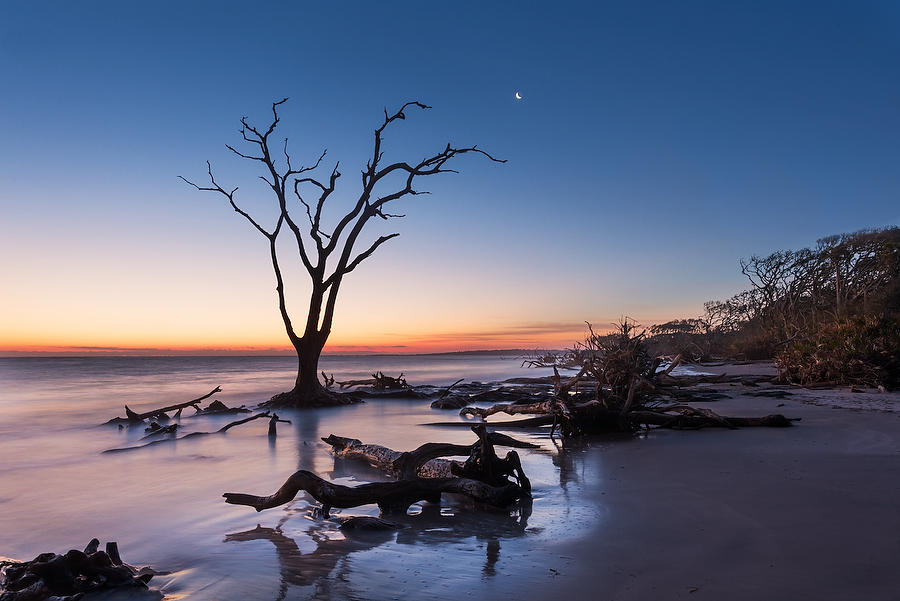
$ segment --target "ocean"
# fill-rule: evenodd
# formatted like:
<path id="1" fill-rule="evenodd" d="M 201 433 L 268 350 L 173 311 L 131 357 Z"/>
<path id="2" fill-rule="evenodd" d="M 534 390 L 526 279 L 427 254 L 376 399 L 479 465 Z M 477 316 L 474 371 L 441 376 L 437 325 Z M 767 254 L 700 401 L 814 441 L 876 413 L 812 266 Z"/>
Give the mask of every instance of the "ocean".
<path id="1" fill-rule="evenodd" d="M 334 458 L 320 438 L 333 433 L 406 451 L 426 442 L 470 443 L 475 438 L 467 428 L 423 425 L 433 422 L 462 422 L 456 411 L 432 410 L 424 400 L 381 399 L 354 406 L 278 413 L 293 424 L 280 424 L 278 438 L 268 438 L 264 419 L 217 434 L 111 454 L 103 450 L 142 444 L 143 428 L 119 428 L 104 422 L 123 413 L 125 403 L 138 412 L 199 397 L 220 385 L 222 392 L 213 396 L 230 406 L 256 404 L 292 386 L 296 359 L 289 357 L 0 358 L 0 555 L 26 560 L 44 552 L 83 548 L 91 538 L 117 541 L 125 562 L 169 572 L 155 577 L 150 586 L 166 599 L 458 599 L 463 597 L 524 598 L 536 586 L 551 586 L 553 574 L 572 560 L 554 555 L 557 542 L 594 531 L 607 509 L 593 501 L 604 470 L 593 454 L 601 443 L 557 443 L 544 432 L 511 432 L 514 436 L 540 445 L 540 449 L 520 453 L 535 490 L 532 505 L 507 511 L 485 511 L 460 498 L 446 497 L 439 506 L 416 504 L 402 520 L 404 529 L 376 538 L 347 537 L 338 528 L 338 519 L 352 515 L 379 515 L 375 505 L 336 511 L 334 520 L 317 519 L 311 512 L 316 502 L 302 493 L 289 505 L 256 513 L 251 508 L 224 504 L 223 492 L 270 494 L 296 469 L 309 469 L 326 479 L 348 485 L 384 479 L 384 475 L 364 466 Z M 448 385 L 461 377 L 469 381 L 499 381 L 510 377 L 547 375 L 548 370 L 524 369 L 518 356 L 453 354 L 414 356 L 323 357 L 321 368 L 339 380 L 364 378 L 376 370 L 395 376 L 401 372 L 411 384 Z M 180 420 L 184 432 L 213 431 L 237 417 L 191 417 L 188 408 Z"/>

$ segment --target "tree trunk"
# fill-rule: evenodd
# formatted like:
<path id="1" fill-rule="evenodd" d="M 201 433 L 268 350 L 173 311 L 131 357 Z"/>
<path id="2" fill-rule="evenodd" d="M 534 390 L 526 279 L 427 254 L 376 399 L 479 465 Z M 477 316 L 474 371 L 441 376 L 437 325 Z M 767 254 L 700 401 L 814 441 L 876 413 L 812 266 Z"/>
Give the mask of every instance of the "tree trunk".
<path id="1" fill-rule="evenodd" d="M 314 397 L 319 395 L 324 389 L 318 378 L 318 364 L 325 341 L 310 340 L 311 336 L 307 335 L 301 339 L 301 343 L 297 346 L 298 364 L 298 371 L 294 389 L 299 395 Z"/>
<path id="2" fill-rule="evenodd" d="M 319 382 L 318 364 L 326 337 L 316 333 L 305 335 L 294 343 L 298 359 L 298 371 L 294 389 L 274 396 L 263 406 L 275 408 L 309 408 L 350 404 L 360 402 L 360 397 L 352 393 L 339 393 L 328 390 Z"/>

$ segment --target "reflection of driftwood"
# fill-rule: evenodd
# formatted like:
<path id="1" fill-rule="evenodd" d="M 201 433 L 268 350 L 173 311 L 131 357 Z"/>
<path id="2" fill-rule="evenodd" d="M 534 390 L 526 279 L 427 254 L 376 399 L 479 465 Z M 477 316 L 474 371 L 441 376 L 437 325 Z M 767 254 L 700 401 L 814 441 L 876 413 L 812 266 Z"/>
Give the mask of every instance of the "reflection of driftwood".
<path id="1" fill-rule="evenodd" d="M 57 599 L 62 601 L 79 599 L 86 593 L 108 589 L 128 587 L 136 589 L 147 589 L 147 584 L 156 572 L 148 568 L 139 570 L 121 561 L 116 543 L 108 542 L 104 551 L 99 550 L 99 539 L 92 539 L 83 552 L 73 549 L 62 555 L 43 553 L 30 562 L 0 562 L 5 569 L 0 587 L 2 601 L 38 601 L 48 599 Z"/>
<path id="2" fill-rule="evenodd" d="M 629 417 L 641 423 L 676 429 L 697 429 L 705 427 L 716 426 L 734 429 L 741 427 L 788 427 L 801 418 L 788 418 L 780 414 L 774 414 L 758 417 L 732 417 L 720 416 L 710 410 L 690 407 L 686 407 L 675 413 L 664 413 L 653 411 L 638 411 L 630 413 Z"/>
<path id="3" fill-rule="evenodd" d="M 295 540 L 284 533 L 280 526 L 273 528 L 258 526 L 250 530 L 227 534 L 225 542 L 238 542 L 268 540 L 274 545 L 279 569 L 280 590 L 276 599 L 286 599 L 288 586 L 328 586 L 341 578 L 335 575 L 335 568 L 341 565 L 341 560 L 352 553 L 369 550 L 392 540 L 401 545 L 445 545 L 473 539 L 486 542 L 485 575 L 491 575 L 493 566 L 500 557 L 500 540 L 508 538 L 517 538 L 525 535 L 531 510 L 530 502 L 523 501 L 514 512 L 454 511 L 452 515 L 444 515 L 438 505 L 424 505 L 418 514 L 391 516 L 392 522 L 375 530 L 366 527 L 379 518 L 356 516 L 342 521 L 340 528 L 344 533 L 343 537 L 329 536 L 330 523 L 318 522 L 304 534 L 304 542 L 315 544 L 315 548 L 303 553 Z"/>
<path id="4" fill-rule="evenodd" d="M 255 529 L 225 535 L 225 542 L 239 542 L 267 540 L 274 544 L 280 573 L 280 590 L 277 599 L 285 599 L 288 585 L 299 586 L 309 586 L 327 580 L 340 560 L 352 552 L 367 550 L 385 542 L 390 538 L 371 538 L 367 540 L 358 540 L 350 538 L 313 537 L 317 547 L 312 552 L 303 553 L 294 539 L 284 534 L 281 528 L 269 528 L 258 525 Z"/>
<path id="5" fill-rule="evenodd" d="M 477 501 L 499 507 L 507 507 L 522 496 L 522 490 L 514 484 L 498 487 L 491 486 L 479 481 L 465 478 L 420 478 L 390 482 L 380 482 L 348 487 L 328 482 L 306 470 L 299 470 L 290 476 L 278 491 L 268 496 L 258 496 L 241 493 L 227 493 L 223 494 L 227 503 L 250 506 L 259 511 L 288 503 L 301 491 L 305 491 L 322 504 L 322 514 L 327 517 L 332 507 L 347 508 L 375 503 L 383 513 L 405 513 L 413 503 L 420 501 L 438 502 L 442 493 L 455 493 L 467 496 Z"/>
<path id="6" fill-rule="evenodd" d="M 125 405 L 126 416 L 129 421 L 142 421 L 147 418 L 151 418 L 167 417 L 166 413 L 170 411 L 176 411 L 176 416 L 180 416 L 181 411 L 187 407 L 192 407 L 200 412 L 199 404 L 201 401 L 221 391 L 220 387 L 217 386 L 214 390 L 196 399 L 141 413 L 135 412 Z"/>
<path id="7" fill-rule="evenodd" d="M 168 442 L 180 441 L 185 439 L 227 432 L 230 428 L 264 417 L 270 417 L 270 413 L 266 411 L 246 418 L 229 423 L 214 432 L 193 432 L 179 438 L 171 438 L 158 440 L 142 445 L 110 449 L 103 451 L 103 453 L 110 453 L 134 450 Z"/>
<path id="8" fill-rule="evenodd" d="M 491 422 L 490 425 L 496 429 L 518 429 L 539 428 L 543 426 L 551 425 L 554 421 L 553 415 L 541 415 L 535 417 L 513 420 L 509 420 L 497 422 Z M 470 427 L 471 422 L 466 422 L 458 421 L 456 422 L 433 422 L 420 424 L 424 426 L 457 428 L 462 427 Z"/>

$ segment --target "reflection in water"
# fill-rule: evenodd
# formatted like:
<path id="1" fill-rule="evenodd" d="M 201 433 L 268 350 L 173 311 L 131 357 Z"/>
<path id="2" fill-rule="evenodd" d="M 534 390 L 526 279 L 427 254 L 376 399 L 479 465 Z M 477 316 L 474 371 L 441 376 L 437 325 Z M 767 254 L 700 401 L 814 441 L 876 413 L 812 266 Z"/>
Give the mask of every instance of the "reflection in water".
<path id="1" fill-rule="evenodd" d="M 494 567 L 499 559 L 500 553 L 500 544 L 499 539 L 493 538 L 488 541 L 487 548 L 487 553 L 485 565 L 482 572 L 487 576 L 493 576 L 496 574 Z"/>
<path id="2" fill-rule="evenodd" d="M 348 591 L 336 590 L 336 586 L 344 587 L 349 581 L 351 565 L 346 559 L 351 553 L 368 550 L 390 542 L 402 545 L 440 545 L 472 539 L 486 542 L 486 559 L 482 571 L 485 576 L 495 576 L 495 566 L 500 558 L 501 540 L 524 536 L 531 513 L 531 502 L 518 504 L 513 511 L 490 511 L 483 508 L 458 510 L 455 514 L 449 514 L 437 504 L 424 504 L 418 514 L 392 516 L 391 520 L 403 526 L 399 531 L 350 530 L 339 534 L 334 527 L 337 519 L 317 522 L 306 532 L 316 546 L 312 552 L 302 553 L 295 538 L 288 537 L 281 528 L 290 515 L 285 516 L 275 528 L 258 526 L 250 530 L 227 534 L 224 542 L 268 540 L 275 546 L 280 575 L 280 585 L 276 601 L 285 599 L 290 586 L 315 586 L 315 598 L 347 597 Z"/>
<path id="3" fill-rule="evenodd" d="M 302 412 L 302 416 L 293 420 L 297 438 L 298 455 L 297 470 L 305 470 L 316 473 L 316 466 L 315 462 L 316 448 L 319 438 L 319 412 L 315 411 Z"/>
<path id="4" fill-rule="evenodd" d="M 225 542 L 238 542 L 258 540 L 269 540 L 275 546 L 280 574 L 278 601 L 285 599 L 289 586 L 327 585 L 328 578 L 340 560 L 353 552 L 372 548 L 390 539 L 394 533 L 387 533 L 384 537 L 367 540 L 339 539 L 331 539 L 311 533 L 317 547 L 313 552 L 304 554 L 300 550 L 295 540 L 285 535 L 280 526 L 273 528 L 258 526 L 254 529 L 225 535 Z"/>
<path id="5" fill-rule="evenodd" d="M 642 439 L 646 436 L 642 434 L 620 434 L 615 433 L 603 435 L 574 437 L 560 440 L 555 438 L 551 440 L 557 452 L 552 457 L 552 464 L 559 468 L 559 479 L 562 490 L 567 493 L 569 484 L 579 484 L 585 482 L 585 459 L 590 449 L 606 446 L 612 444 L 620 445 Z"/>

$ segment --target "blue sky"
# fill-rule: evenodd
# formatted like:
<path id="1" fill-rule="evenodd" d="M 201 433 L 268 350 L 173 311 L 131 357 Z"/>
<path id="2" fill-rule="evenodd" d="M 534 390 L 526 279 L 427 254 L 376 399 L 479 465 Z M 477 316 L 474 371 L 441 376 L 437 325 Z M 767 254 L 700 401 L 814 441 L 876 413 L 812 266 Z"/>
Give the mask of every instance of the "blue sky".
<path id="1" fill-rule="evenodd" d="M 345 173 L 336 201 L 351 199 L 383 109 L 417 98 L 435 108 L 407 119 L 387 137 L 388 157 L 418 158 L 452 143 L 476 144 L 509 161 L 503 166 L 465 157 L 457 174 L 423 182 L 433 194 L 397 208 L 409 216 L 372 233 L 402 232 L 348 280 L 336 321 L 335 339 L 348 346 L 431 339 L 462 347 L 483 332 L 567 331 L 585 319 L 604 323 L 626 313 L 646 322 L 699 313 L 705 300 L 729 296 L 743 287 L 739 257 L 808 245 L 823 235 L 900 223 L 900 5 L 890 2 L 369 3 L 54 2 L 6 4 L 0 28 L 0 68 L 5 125 L 0 140 L 0 272 L 6 288 L 0 309 L 15 324 L 0 327 L 0 345 L 47 344 L 169 345 L 190 334 L 199 346 L 277 344 L 280 335 L 264 243 L 218 199 L 187 188 L 176 176 L 201 179 L 208 158 L 225 184 L 240 185 L 246 207 L 264 213 L 268 199 L 249 168 L 224 151 L 224 143 L 236 143 L 239 117 L 266 120 L 271 101 L 287 96 L 281 128 L 298 160 L 312 161 L 324 147 Z M 406 282 L 401 293 L 384 283 L 386 273 Z M 293 292 L 302 301 L 302 279 Z"/>

